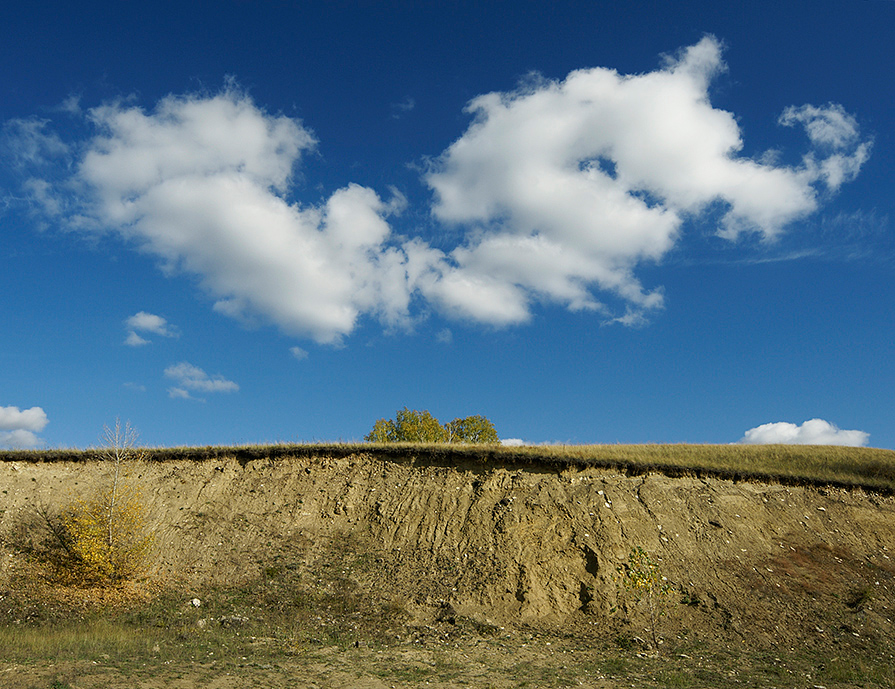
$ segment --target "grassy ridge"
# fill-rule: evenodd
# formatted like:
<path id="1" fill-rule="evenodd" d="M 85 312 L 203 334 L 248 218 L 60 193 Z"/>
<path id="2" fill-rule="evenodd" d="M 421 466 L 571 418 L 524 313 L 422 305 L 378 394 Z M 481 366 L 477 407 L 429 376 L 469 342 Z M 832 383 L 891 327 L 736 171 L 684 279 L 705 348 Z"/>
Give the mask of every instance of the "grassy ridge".
<path id="1" fill-rule="evenodd" d="M 525 466 L 555 470 L 570 468 L 600 467 L 635 474 L 654 472 L 673 476 L 692 475 L 740 480 L 758 480 L 801 485 L 827 485 L 862 488 L 895 494 L 895 450 L 833 446 L 769 445 L 698 445 L 694 444 L 640 445 L 560 445 L 509 447 L 448 444 L 399 444 L 350 443 L 346 444 L 290 444 L 147 449 L 150 461 L 235 459 L 242 462 L 264 459 L 273 460 L 290 457 L 341 457 L 360 453 L 374 456 L 382 460 L 451 466 L 490 465 Z M 94 450 L 33 450 L 0 452 L 0 461 L 50 462 L 67 461 L 90 461 L 98 457 Z"/>

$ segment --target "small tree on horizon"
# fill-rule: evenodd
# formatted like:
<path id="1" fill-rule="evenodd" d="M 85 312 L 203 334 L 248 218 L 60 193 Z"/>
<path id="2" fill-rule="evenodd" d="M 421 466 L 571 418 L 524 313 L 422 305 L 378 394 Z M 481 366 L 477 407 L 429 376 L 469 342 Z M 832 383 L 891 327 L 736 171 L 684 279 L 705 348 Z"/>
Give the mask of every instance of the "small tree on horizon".
<path id="1" fill-rule="evenodd" d="M 410 410 L 406 407 L 397 412 L 395 420 L 379 419 L 372 430 L 364 439 L 370 442 L 390 443 L 401 442 L 430 443 L 447 442 L 447 434 L 443 426 L 427 411 Z"/>
<path id="2" fill-rule="evenodd" d="M 463 419 L 458 418 L 444 425 L 440 424 L 428 411 L 411 410 L 406 407 L 397 412 L 394 420 L 382 419 L 376 421 L 370 433 L 365 436 L 366 442 L 387 443 L 409 442 L 418 443 L 469 443 L 496 444 L 500 442 L 493 425 L 488 419 L 480 415 L 471 416 Z"/>
<path id="3" fill-rule="evenodd" d="M 448 442 L 457 443 L 480 444 L 499 444 L 500 440 L 492 422 L 482 415 L 475 415 L 464 418 L 457 418 L 444 425 L 448 438 Z"/>

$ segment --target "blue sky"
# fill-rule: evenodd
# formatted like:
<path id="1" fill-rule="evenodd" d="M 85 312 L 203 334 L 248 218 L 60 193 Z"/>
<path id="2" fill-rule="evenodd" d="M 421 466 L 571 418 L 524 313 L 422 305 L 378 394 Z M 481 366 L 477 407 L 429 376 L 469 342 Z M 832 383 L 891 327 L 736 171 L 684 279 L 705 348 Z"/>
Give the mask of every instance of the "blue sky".
<path id="1" fill-rule="evenodd" d="M 49 3 L 38 0 L 3 9 L 0 42 L 0 447 L 87 447 L 118 417 L 138 428 L 143 443 L 156 446 L 357 440 L 401 407 L 429 410 L 442 421 L 478 413 L 491 418 L 501 437 L 535 443 L 825 442 L 895 448 L 895 243 L 893 233 L 895 3 L 888 0 L 726 3 L 340 2 Z"/>

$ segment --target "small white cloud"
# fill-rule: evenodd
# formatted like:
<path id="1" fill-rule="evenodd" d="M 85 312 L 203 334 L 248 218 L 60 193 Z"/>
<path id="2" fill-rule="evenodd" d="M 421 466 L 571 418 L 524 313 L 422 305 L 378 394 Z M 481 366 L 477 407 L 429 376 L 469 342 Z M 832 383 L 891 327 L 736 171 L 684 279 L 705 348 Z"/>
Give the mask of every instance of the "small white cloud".
<path id="1" fill-rule="evenodd" d="M 126 319 L 125 324 L 129 329 L 129 333 L 125 343 L 129 346 L 143 346 L 149 344 L 150 341 L 140 336 L 137 332 L 149 333 L 170 338 L 179 337 L 179 333 L 177 329 L 169 324 L 167 320 L 160 316 L 142 311 Z"/>
<path id="2" fill-rule="evenodd" d="M 36 435 L 45 428 L 49 421 L 46 414 L 42 408 L 37 407 L 21 410 L 13 405 L 6 407 L 0 407 L 0 447 L 6 447 L 18 449 L 34 448 L 43 445 L 44 441 Z"/>
<path id="3" fill-rule="evenodd" d="M 527 444 L 524 440 L 516 438 L 507 438 L 505 439 L 501 439 L 501 445 L 506 446 L 513 446 L 517 447 L 519 446 L 523 446 Z"/>
<path id="4" fill-rule="evenodd" d="M 298 346 L 294 346 L 289 350 L 294 358 L 300 361 L 308 358 L 309 354 L 307 351 Z"/>
<path id="5" fill-rule="evenodd" d="M 124 343 L 129 346 L 134 347 L 144 346 L 150 344 L 150 341 L 143 338 L 133 331 L 130 331 Z"/>
<path id="6" fill-rule="evenodd" d="M 72 115 L 82 115 L 82 109 L 80 103 L 80 96 L 76 94 L 72 94 L 64 100 L 60 107 L 62 111 Z"/>
<path id="7" fill-rule="evenodd" d="M 742 444 L 789 444 L 822 445 L 865 446 L 869 440 L 869 433 L 857 430 L 842 430 L 827 421 L 820 419 L 812 419 L 805 422 L 800 426 L 792 423 L 782 422 L 764 424 L 746 432 L 743 438 L 738 442 Z"/>
<path id="8" fill-rule="evenodd" d="M 20 429 L 12 431 L 0 431 L 0 447 L 4 447 L 12 449 L 32 449 L 44 445 L 44 441 L 31 431 Z"/>
<path id="9" fill-rule="evenodd" d="M 805 105 L 799 107 L 791 106 L 784 111 L 779 120 L 782 125 L 787 126 L 803 125 L 810 141 L 819 149 L 825 149 L 825 156 L 818 160 L 814 151 L 805 156 L 804 167 L 808 174 L 824 182 L 829 189 L 835 191 L 844 183 L 853 180 L 869 157 L 871 146 L 871 141 L 860 141 L 858 121 L 839 104 L 830 104 L 824 107 Z"/>
<path id="10" fill-rule="evenodd" d="M 123 387 L 127 389 L 135 392 L 142 393 L 146 392 L 146 387 L 143 385 L 131 382 L 123 382 Z"/>
<path id="11" fill-rule="evenodd" d="M 436 341 L 443 344 L 451 344 L 453 341 L 453 336 L 452 332 L 449 328 L 445 328 L 436 333 Z"/>
<path id="12" fill-rule="evenodd" d="M 193 397 L 192 397 L 188 391 L 184 389 L 175 387 L 172 387 L 168 389 L 169 397 L 173 399 L 198 399 Z"/>
<path id="13" fill-rule="evenodd" d="M 809 138 L 813 143 L 831 146 L 836 149 L 844 148 L 857 143 L 859 136 L 859 127 L 856 119 L 839 104 L 830 104 L 825 107 L 818 107 L 807 104 L 800 107 L 790 106 L 785 109 L 780 118 L 780 123 L 785 126 L 803 125 Z"/>
<path id="14" fill-rule="evenodd" d="M 176 382 L 176 386 L 168 389 L 169 395 L 174 398 L 191 398 L 189 391 L 205 393 L 228 393 L 238 391 L 239 387 L 235 382 L 228 380 L 219 374 L 211 376 L 201 369 L 187 362 L 181 363 L 167 367 L 164 372 L 165 377 L 172 379 Z"/>
<path id="15" fill-rule="evenodd" d="M 177 337 L 177 332 L 168 323 L 166 319 L 157 315 L 141 311 L 126 320 L 126 324 L 132 329 L 145 331 L 168 337 Z"/>
<path id="16" fill-rule="evenodd" d="M 0 407 L 0 430 L 13 430 L 24 429 L 32 431 L 40 432 L 49 422 L 45 412 L 41 407 L 34 407 L 22 410 L 14 406 Z"/>
<path id="17" fill-rule="evenodd" d="M 23 189 L 28 200 L 35 207 L 40 209 L 47 218 L 57 218 L 62 216 L 65 209 L 65 201 L 47 181 L 36 178 L 30 178 L 23 183 Z"/>

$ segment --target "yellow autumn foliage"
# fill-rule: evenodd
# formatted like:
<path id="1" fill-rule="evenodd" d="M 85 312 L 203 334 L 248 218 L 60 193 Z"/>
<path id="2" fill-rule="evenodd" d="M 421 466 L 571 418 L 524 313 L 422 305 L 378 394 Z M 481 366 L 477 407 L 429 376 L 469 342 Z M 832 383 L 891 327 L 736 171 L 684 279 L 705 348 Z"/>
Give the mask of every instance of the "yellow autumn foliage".
<path id="1" fill-rule="evenodd" d="M 48 575 L 51 581 L 64 586 L 85 587 L 104 587 L 115 586 L 138 578 L 148 570 L 153 541 L 153 537 L 146 524 L 146 511 L 140 491 L 130 480 L 132 469 L 145 459 L 145 452 L 136 448 L 136 430 L 117 420 L 113 428 L 105 428 L 104 445 L 98 452 L 104 469 L 108 470 L 108 483 L 89 496 L 76 498 L 55 514 L 44 508 L 38 510 L 49 535 L 40 557 L 49 567 Z"/>
<path id="2" fill-rule="evenodd" d="M 113 584 L 136 578 L 145 571 L 153 541 L 152 535 L 146 531 L 145 511 L 139 492 L 126 485 L 118 485 L 115 495 L 109 490 L 93 499 L 78 499 L 64 508 L 59 519 L 59 535 L 63 548 L 56 560 L 58 574 L 71 585 L 94 585 Z"/>
<path id="3" fill-rule="evenodd" d="M 647 615 L 647 630 L 650 635 L 655 653 L 659 652 L 658 620 L 666 614 L 673 591 L 671 584 L 663 574 L 659 563 L 640 546 L 635 546 L 630 551 L 627 562 L 617 568 L 621 587 L 633 600 L 637 604 L 645 604 Z"/>

